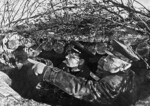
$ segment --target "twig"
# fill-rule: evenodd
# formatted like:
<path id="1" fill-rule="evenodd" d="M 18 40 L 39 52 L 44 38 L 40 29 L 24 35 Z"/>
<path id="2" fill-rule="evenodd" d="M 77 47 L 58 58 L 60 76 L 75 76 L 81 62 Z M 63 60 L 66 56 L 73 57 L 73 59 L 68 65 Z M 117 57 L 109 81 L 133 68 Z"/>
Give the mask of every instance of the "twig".
<path id="1" fill-rule="evenodd" d="M 146 22 L 139 16 L 135 14 L 142 22 L 145 26 L 148 32 L 150 32 L 150 29 Z"/>
<path id="2" fill-rule="evenodd" d="M 122 4 L 117 3 L 112 0 L 109 0 L 109 2 L 110 2 L 116 6 L 120 7 L 121 8 L 122 8 L 130 13 L 130 12 L 137 13 L 150 18 L 150 15 L 147 14 L 137 10 L 130 8 L 129 7 Z"/>
<path id="3" fill-rule="evenodd" d="M 11 20 L 12 21 L 14 21 L 14 19 L 20 10 L 23 4 L 24 0 L 23 0 L 17 11 L 16 11 Z"/>
<path id="4" fill-rule="evenodd" d="M 136 0 L 134 0 L 135 2 L 139 4 L 145 9 L 149 12 L 150 12 L 150 10 L 149 10 L 142 4 Z"/>

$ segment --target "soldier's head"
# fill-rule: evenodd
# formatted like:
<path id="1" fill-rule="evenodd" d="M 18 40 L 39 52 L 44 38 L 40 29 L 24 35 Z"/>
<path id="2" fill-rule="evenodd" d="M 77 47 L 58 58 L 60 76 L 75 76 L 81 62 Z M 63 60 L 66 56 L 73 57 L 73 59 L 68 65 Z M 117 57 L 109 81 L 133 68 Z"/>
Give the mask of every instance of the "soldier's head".
<path id="1" fill-rule="evenodd" d="M 141 57 L 145 58 L 149 58 L 150 49 L 150 45 L 146 42 L 142 42 L 144 43 L 141 43 L 137 46 L 136 51 Z"/>
<path id="2" fill-rule="evenodd" d="M 106 71 L 112 73 L 116 73 L 120 71 L 124 71 L 131 67 L 131 64 L 128 62 L 119 58 L 120 57 L 117 57 L 113 54 L 109 53 L 108 56 L 104 57 L 101 58 L 98 62 L 98 67 L 97 65 L 98 70 Z"/>
<path id="3" fill-rule="evenodd" d="M 68 67 L 73 68 L 77 68 L 82 65 L 84 64 L 84 59 L 81 59 L 79 55 L 81 54 L 79 53 L 70 51 L 66 57 L 66 58 L 65 62 Z"/>
<path id="4" fill-rule="evenodd" d="M 21 68 L 28 58 L 28 56 L 24 49 L 24 46 L 19 46 L 16 50 L 12 52 L 15 58 L 16 62 L 16 66 L 19 68 Z"/>
<path id="5" fill-rule="evenodd" d="M 61 54 L 65 51 L 64 50 L 65 42 L 61 41 L 56 41 L 58 42 L 54 42 L 56 43 L 52 46 L 55 46 L 53 48 L 56 53 Z"/>

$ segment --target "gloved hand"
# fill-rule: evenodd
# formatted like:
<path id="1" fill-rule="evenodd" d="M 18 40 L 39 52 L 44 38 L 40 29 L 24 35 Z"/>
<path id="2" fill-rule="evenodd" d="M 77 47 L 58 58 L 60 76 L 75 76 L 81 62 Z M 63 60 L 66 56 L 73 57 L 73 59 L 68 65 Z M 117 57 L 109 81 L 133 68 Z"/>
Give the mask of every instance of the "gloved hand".
<path id="1" fill-rule="evenodd" d="M 36 84 L 35 88 L 38 89 L 43 89 L 44 87 L 43 88 L 43 84 L 44 80 L 43 82 L 43 76 L 46 70 L 47 71 L 51 71 L 47 69 L 50 68 L 54 67 L 53 66 L 53 64 L 52 63 L 48 65 L 44 64 L 45 63 L 40 62 L 30 59 L 28 59 L 29 62 L 35 65 L 32 66 L 33 73 L 36 78 L 35 78 L 37 83 Z"/>
<path id="2" fill-rule="evenodd" d="M 34 72 L 36 76 L 43 74 L 44 70 L 44 69 L 46 66 L 46 64 L 42 63 L 38 62 L 40 63 L 38 63 L 33 66 Z"/>
<path id="3" fill-rule="evenodd" d="M 45 71 L 46 64 L 42 63 L 38 62 L 40 63 L 35 64 L 33 67 L 34 73 L 38 79 L 39 81 L 36 86 L 35 88 L 39 90 L 45 89 L 44 88 L 43 75 Z"/>
<path id="4" fill-rule="evenodd" d="M 43 74 L 44 70 L 44 69 L 48 64 L 48 67 L 53 67 L 53 63 L 52 62 L 48 62 L 47 65 L 41 62 L 36 61 L 31 59 L 28 59 L 29 62 L 33 64 L 34 64 L 32 68 L 33 69 L 36 76 Z"/>

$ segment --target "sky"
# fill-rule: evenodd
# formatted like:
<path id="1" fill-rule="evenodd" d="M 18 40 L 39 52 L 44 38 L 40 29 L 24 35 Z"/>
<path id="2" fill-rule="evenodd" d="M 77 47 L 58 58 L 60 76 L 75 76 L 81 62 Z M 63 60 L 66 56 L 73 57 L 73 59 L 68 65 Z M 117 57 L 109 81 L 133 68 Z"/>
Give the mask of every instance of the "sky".
<path id="1" fill-rule="evenodd" d="M 145 6 L 146 8 L 150 9 L 150 0 L 136 0 Z M 140 6 L 138 4 L 134 4 L 138 7 Z"/>
<path id="2" fill-rule="evenodd" d="M 139 1 L 141 3 L 149 9 L 150 9 L 150 0 L 136 0 Z"/>

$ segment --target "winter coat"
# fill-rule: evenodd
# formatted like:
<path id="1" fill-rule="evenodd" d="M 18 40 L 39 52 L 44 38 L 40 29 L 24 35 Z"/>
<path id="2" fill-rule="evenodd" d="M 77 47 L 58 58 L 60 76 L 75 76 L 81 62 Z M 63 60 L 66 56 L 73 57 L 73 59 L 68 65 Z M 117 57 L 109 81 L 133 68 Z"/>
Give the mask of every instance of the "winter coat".
<path id="1" fill-rule="evenodd" d="M 48 67 L 46 69 L 45 67 L 45 72 L 43 76 L 43 80 L 52 84 L 58 87 L 68 94 L 80 99 L 90 102 L 94 104 L 110 104 L 114 102 L 120 94 L 122 94 L 128 91 L 131 92 L 132 92 L 133 85 L 132 81 L 134 80 L 134 73 L 129 69 L 124 72 L 121 72 L 113 74 L 108 74 L 104 76 L 100 80 L 96 81 L 88 80 L 76 77 L 77 76 L 72 75 L 69 73 L 62 71 L 62 70 L 55 67 L 54 68 Z"/>

